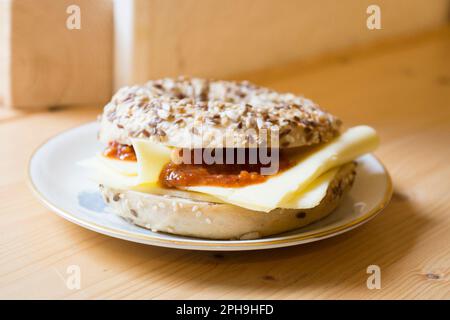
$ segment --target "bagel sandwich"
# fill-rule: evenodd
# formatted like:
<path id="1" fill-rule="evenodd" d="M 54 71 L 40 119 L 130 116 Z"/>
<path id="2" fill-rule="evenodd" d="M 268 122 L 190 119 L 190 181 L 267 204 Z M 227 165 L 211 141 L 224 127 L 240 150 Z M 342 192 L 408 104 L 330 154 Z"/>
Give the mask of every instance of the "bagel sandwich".
<path id="1" fill-rule="evenodd" d="M 99 119 L 100 127 L 98 138 L 105 146 L 98 154 L 80 163 L 90 171 L 91 178 L 98 183 L 105 202 L 112 212 L 137 225 L 154 231 L 210 239 L 254 239 L 296 229 L 321 219 L 332 213 L 352 186 L 356 177 L 357 158 L 376 149 L 379 140 L 375 130 L 367 126 L 359 126 L 343 130 L 341 121 L 310 100 L 290 93 L 281 93 L 246 82 L 220 81 L 182 77 L 174 79 L 169 78 L 151 81 L 142 86 L 125 87 L 119 90 L 105 107 Z"/>

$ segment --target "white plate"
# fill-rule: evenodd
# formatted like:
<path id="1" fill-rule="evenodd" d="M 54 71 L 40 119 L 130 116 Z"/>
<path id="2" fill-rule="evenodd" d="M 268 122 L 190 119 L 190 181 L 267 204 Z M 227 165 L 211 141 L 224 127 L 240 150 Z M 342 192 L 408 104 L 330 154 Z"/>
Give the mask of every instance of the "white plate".
<path id="1" fill-rule="evenodd" d="M 102 148 L 97 139 L 98 123 L 90 123 L 69 130 L 52 138 L 40 147 L 31 158 L 29 166 L 29 178 L 33 189 L 44 204 L 62 217 L 79 225 L 97 232 L 122 239 L 152 245 L 176 248 L 200 250 L 248 250 L 265 249 L 289 246 L 315 241 L 337 235 L 350 230 L 370 220 L 388 204 L 392 194 L 392 184 L 388 173 L 380 161 L 372 155 L 366 155 L 358 159 L 357 175 L 355 183 L 350 193 L 346 195 L 341 204 L 331 215 L 308 226 L 290 232 L 255 240 L 208 240 L 154 232 L 128 223 L 120 217 L 108 212 L 98 190 L 98 186 L 87 178 L 85 171 L 75 163 L 81 160 L 92 156 Z"/>

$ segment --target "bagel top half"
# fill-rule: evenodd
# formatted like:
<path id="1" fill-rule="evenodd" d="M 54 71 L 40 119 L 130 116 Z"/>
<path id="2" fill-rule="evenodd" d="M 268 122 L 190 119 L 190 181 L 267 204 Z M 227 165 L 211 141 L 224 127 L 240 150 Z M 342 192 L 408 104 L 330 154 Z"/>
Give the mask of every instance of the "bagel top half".
<path id="1" fill-rule="evenodd" d="M 246 82 L 217 81 L 195 78 L 181 78 L 173 79 L 167 78 L 148 82 L 142 86 L 124 87 L 117 92 L 106 106 L 101 117 L 101 128 L 98 136 L 102 142 L 115 141 L 122 144 L 131 145 L 131 138 L 148 139 L 170 147 L 187 148 L 198 146 L 205 148 L 219 148 L 224 147 L 243 148 L 273 144 L 271 138 L 261 139 L 265 135 L 277 134 L 277 146 L 281 148 L 289 148 L 314 145 L 330 141 L 339 134 L 341 123 L 339 119 L 320 108 L 311 100 L 289 93 L 281 93 Z"/>

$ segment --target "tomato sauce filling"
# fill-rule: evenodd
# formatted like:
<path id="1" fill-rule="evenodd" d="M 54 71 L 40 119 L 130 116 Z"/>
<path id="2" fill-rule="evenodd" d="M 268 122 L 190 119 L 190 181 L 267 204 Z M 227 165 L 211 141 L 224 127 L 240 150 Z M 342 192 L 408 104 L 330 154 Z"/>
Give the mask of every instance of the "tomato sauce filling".
<path id="1" fill-rule="evenodd" d="M 273 175 L 265 175 L 261 174 L 261 168 L 267 168 L 271 165 L 263 164 L 258 161 L 254 164 L 247 163 L 243 164 L 232 163 L 234 164 L 207 164 L 203 163 L 199 164 L 169 162 L 163 168 L 159 177 L 159 182 L 163 187 L 170 188 L 196 186 L 241 187 L 264 182 Z M 132 146 L 120 144 L 116 142 L 110 142 L 103 153 L 104 156 L 118 160 L 133 161 L 137 161 L 135 152 Z M 278 159 L 278 167 L 277 174 L 291 167 L 294 164 L 289 159 L 288 155 L 280 151 Z M 193 150 L 190 159 L 194 159 Z M 247 153 L 245 159 L 249 159 Z"/>
<path id="2" fill-rule="evenodd" d="M 285 154 L 281 152 L 278 158 L 277 171 L 270 175 L 264 175 L 260 173 L 263 168 L 269 168 L 270 164 L 263 164 L 257 160 L 256 163 L 250 163 L 238 164 L 235 156 L 233 164 L 204 164 L 178 163 L 170 162 L 162 169 L 159 179 L 162 186 L 169 188 L 197 186 L 241 187 L 264 182 L 271 176 L 289 168 L 293 164 Z M 190 160 L 194 159 L 194 151 L 190 151 L 191 155 Z M 245 159 L 249 159 L 248 150 L 246 150 Z M 226 154 L 226 150 L 222 150 L 222 154 Z"/>
<path id="3" fill-rule="evenodd" d="M 136 155 L 133 146 L 121 144 L 115 141 L 111 141 L 113 142 L 109 142 L 107 147 L 102 154 L 106 157 L 112 158 L 117 160 L 132 161 L 137 161 Z"/>
<path id="4" fill-rule="evenodd" d="M 164 187 L 171 188 L 193 186 L 209 186 L 232 187 L 240 187 L 265 182 L 271 175 L 261 175 L 258 170 L 252 169 L 255 165 L 242 164 L 244 165 L 234 164 L 214 164 L 210 165 L 200 164 L 177 164 L 170 162 L 161 170 L 159 181 Z"/>

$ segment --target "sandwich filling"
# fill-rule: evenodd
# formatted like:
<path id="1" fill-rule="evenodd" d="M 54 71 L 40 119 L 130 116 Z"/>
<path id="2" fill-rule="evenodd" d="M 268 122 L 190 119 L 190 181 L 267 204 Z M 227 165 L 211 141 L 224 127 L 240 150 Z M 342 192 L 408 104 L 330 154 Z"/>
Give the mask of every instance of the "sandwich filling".
<path id="1" fill-rule="evenodd" d="M 245 161 L 242 163 L 237 163 L 237 158 L 233 156 L 231 163 L 218 163 L 208 164 L 203 161 L 197 164 L 188 162 L 189 163 L 183 163 L 183 153 L 189 152 L 189 159 L 194 158 L 194 154 L 197 150 L 179 149 L 173 149 L 172 156 L 176 153 L 176 157 L 181 160 L 176 163 L 172 161 L 168 162 L 163 168 L 160 173 L 158 182 L 160 186 L 167 188 L 174 188 L 194 186 L 242 187 L 247 185 L 261 183 L 267 180 L 269 175 L 261 175 L 261 169 L 268 166 L 257 160 L 253 162 Z M 120 144 L 115 141 L 109 143 L 102 156 L 116 160 L 130 161 L 137 162 L 136 153 L 133 146 Z M 277 160 L 277 170 L 274 174 L 281 172 L 294 165 L 286 152 L 279 152 L 280 156 Z M 245 156 L 246 149 L 240 150 L 227 150 L 225 149 L 220 152 L 224 154 L 230 151 L 233 155 L 239 152 L 244 152 L 244 159 L 249 159 L 249 156 Z M 206 151 L 200 149 L 201 154 Z"/>
<path id="2" fill-rule="evenodd" d="M 181 150 L 146 139 L 132 139 L 132 145 L 124 145 L 117 142 L 110 142 L 106 150 L 94 158 L 82 162 L 83 165 L 92 169 L 92 178 L 97 182 L 114 188 L 159 194 L 164 194 L 206 201 L 231 204 L 252 210 L 268 212 L 277 208 L 302 209 L 316 207 L 325 196 L 329 186 L 340 168 L 364 154 L 372 151 L 377 147 L 378 137 L 372 128 L 365 126 L 360 126 L 349 129 L 329 142 L 312 147 L 295 149 L 288 152 L 280 149 L 276 172 L 270 175 L 262 175 L 260 169 L 265 166 L 262 162 L 235 164 L 180 163 L 176 161 Z"/>

